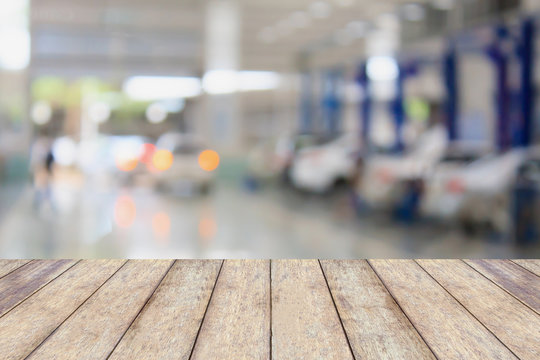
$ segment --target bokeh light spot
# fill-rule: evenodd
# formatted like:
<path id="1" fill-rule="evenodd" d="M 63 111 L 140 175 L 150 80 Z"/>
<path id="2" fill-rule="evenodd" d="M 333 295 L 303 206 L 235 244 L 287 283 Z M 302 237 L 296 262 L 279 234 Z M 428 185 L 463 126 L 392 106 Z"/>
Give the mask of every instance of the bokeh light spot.
<path id="1" fill-rule="evenodd" d="M 134 158 L 132 159 L 127 159 L 117 158 L 116 161 L 116 165 L 118 169 L 125 172 L 129 172 L 134 170 L 136 168 L 138 164 L 138 160 Z"/>
<path id="2" fill-rule="evenodd" d="M 217 231 L 217 225 L 213 218 L 202 218 L 199 222 L 198 230 L 199 232 L 199 236 L 202 238 L 206 240 L 214 237 Z"/>
<path id="3" fill-rule="evenodd" d="M 123 228 L 128 228 L 133 225 L 136 215 L 136 206 L 134 202 L 131 197 L 127 196 L 121 196 L 116 200 L 114 208 L 114 220 L 118 227 Z"/>
<path id="4" fill-rule="evenodd" d="M 170 233 L 171 223 L 170 218 L 168 214 L 164 212 L 157 212 L 152 218 L 152 227 L 155 235 L 162 238 L 167 237 Z"/>
<path id="5" fill-rule="evenodd" d="M 156 149 L 155 145 L 154 145 L 150 143 L 146 143 L 142 145 L 142 154 L 140 160 L 143 164 L 148 164 L 152 162 L 152 158 Z"/>
<path id="6" fill-rule="evenodd" d="M 160 171 L 164 171 L 168 169 L 172 166 L 174 159 L 173 155 L 170 151 L 166 150 L 158 150 L 156 151 L 155 151 L 152 157 L 152 163 L 154 168 Z"/>
<path id="7" fill-rule="evenodd" d="M 212 150 L 205 150 L 200 153 L 200 154 L 198 158 L 199 165 L 203 170 L 207 171 L 211 171 L 215 170 L 218 166 L 220 162 L 220 158 L 218 153 L 216 151 Z"/>

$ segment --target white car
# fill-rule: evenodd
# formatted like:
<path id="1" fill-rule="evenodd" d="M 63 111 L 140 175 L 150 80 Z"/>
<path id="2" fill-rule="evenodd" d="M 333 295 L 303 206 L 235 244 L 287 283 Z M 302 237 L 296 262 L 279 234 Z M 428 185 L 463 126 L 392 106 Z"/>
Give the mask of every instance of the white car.
<path id="1" fill-rule="evenodd" d="M 538 157 L 539 151 L 534 149 L 514 149 L 500 155 L 488 155 L 461 168 L 450 171 L 445 174 L 440 174 L 436 184 L 427 187 L 426 197 L 421 207 L 424 213 L 437 214 L 441 215 L 448 219 L 454 219 L 458 221 L 468 230 L 478 225 L 487 225 L 500 232 L 508 231 L 511 225 L 510 205 L 511 201 L 511 190 L 514 185 L 518 169 L 531 157 Z"/>
<path id="2" fill-rule="evenodd" d="M 358 136 L 351 134 L 347 134 L 330 140 L 319 145 L 304 148 L 298 152 L 294 158 L 290 172 L 291 181 L 294 186 L 300 189 L 318 193 L 323 193 L 331 190 L 334 186 L 349 180 L 354 174 L 357 162 L 359 149 L 359 141 Z"/>
<path id="3" fill-rule="evenodd" d="M 464 146 L 458 143 L 448 149 L 446 153 L 439 163 L 435 165 L 431 172 L 424 177 L 422 191 L 422 200 L 420 206 L 420 213 L 425 217 L 439 219 L 450 220 L 455 217 L 464 200 L 462 184 L 456 179 L 474 163 L 481 163 L 480 159 L 486 159 L 489 151 L 486 147 L 468 146 Z"/>
<path id="4" fill-rule="evenodd" d="M 443 126 L 435 126 L 420 137 L 415 147 L 408 153 L 401 155 L 375 155 L 369 158 L 366 163 L 362 179 L 357 186 L 357 191 L 360 195 L 370 206 L 381 209 L 390 209 L 400 197 L 401 188 L 404 183 L 410 180 L 421 179 L 437 164 L 444 155 L 448 142 L 446 132 Z"/>
<path id="5" fill-rule="evenodd" d="M 156 186 L 160 190 L 181 195 L 190 195 L 197 193 L 205 194 L 209 192 L 212 187 L 215 176 L 215 171 L 208 171 L 203 169 L 199 161 L 199 155 L 206 149 L 201 140 L 191 135 L 179 133 L 166 133 L 160 137 L 156 143 L 156 151 L 163 150 L 171 151 L 174 160 L 168 169 L 155 172 L 156 182 Z"/>

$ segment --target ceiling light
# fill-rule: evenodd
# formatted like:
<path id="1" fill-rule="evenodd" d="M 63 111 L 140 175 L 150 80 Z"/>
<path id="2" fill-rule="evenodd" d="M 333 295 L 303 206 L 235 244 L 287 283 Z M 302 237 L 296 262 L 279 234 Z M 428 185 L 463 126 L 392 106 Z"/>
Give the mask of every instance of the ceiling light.
<path id="1" fill-rule="evenodd" d="M 395 59 L 389 56 L 373 56 L 368 59 L 366 68 L 368 77 L 374 81 L 392 81 L 396 79 L 399 74 L 399 69 L 397 63 Z"/>
<path id="2" fill-rule="evenodd" d="M 327 18 L 330 14 L 332 10 L 331 6 L 328 2 L 324 1 L 316 1 L 309 5 L 309 12 L 313 18 Z"/>
<path id="3" fill-rule="evenodd" d="M 167 117 L 167 111 L 162 104 L 158 103 L 154 103 L 147 107 L 145 114 L 148 121 L 153 124 L 157 124 L 163 122 Z"/>
<path id="4" fill-rule="evenodd" d="M 49 103 L 45 101 L 39 101 L 32 105 L 31 112 L 31 117 L 35 124 L 39 125 L 43 125 L 49 122 L 51 118 L 52 114 L 52 109 Z"/>
<path id="5" fill-rule="evenodd" d="M 186 98 L 195 97 L 201 94 L 201 82 L 199 78 L 191 77 L 172 77 L 150 76 L 135 76 L 126 80 L 123 85 L 123 91 L 131 98 L 135 100 L 145 101 L 180 98 Z"/>

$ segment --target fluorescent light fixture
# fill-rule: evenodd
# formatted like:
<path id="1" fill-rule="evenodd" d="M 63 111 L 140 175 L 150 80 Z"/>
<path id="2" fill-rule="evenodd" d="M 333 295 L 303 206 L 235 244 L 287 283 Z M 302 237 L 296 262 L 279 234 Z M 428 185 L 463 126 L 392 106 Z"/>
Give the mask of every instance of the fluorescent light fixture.
<path id="1" fill-rule="evenodd" d="M 206 73 L 203 78 L 203 88 L 206 93 L 211 94 L 228 94 L 240 91 L 246 91 L 269 90 L 277 88 L 280 82 L 280 78 L 279 75 L 273 72 L 261 71 L 240 71 L 240 72 L 232 70 L 213 70 Z"/>
<path id="2" fill-rule="evenodd" d="M 131 98 L 135 100 L 146 101 L 180 98 L 189 98 L 201 95 L 201 82 L 199 78 L 191 77 L 172 77 L 150 76 L 135 76 L 126 80 L 123 85 L 123 91 Z"/>
<path id="3" fill-rule="evenodd" d="M 224 94 L 233 93 L 238 90 L 238 72 L 233 70 L 213 70 L 205 73 L 204 77 L 202 82 L 204 91 L 210 94 Z"/>
<path id="4" fill-rule="evenodd" d="M 398 77 L 399 73 L 399 69 L 396 61 L 393 57 L 387 56 L 373 56 L 368 59 L 367 66 L 367 74 L 370 79 L 374 81 L 390 81 L 394 80 Z"/>
<path id="5" fill-rule="evenodd" d="M 269 90 L 276 89 L 280 83 L 280 77 L 277 73 L 268 71 L 241 71 L 239 74 L 240 85 L 239 86 L 240 91 L 246 91 Z"/>

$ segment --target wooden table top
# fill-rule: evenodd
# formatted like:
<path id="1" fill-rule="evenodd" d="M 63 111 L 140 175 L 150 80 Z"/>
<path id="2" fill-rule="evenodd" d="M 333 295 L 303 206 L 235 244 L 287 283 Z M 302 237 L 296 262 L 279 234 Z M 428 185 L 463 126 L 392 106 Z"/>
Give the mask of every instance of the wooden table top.
<path id="1" fill-rule="evenodd" d="M 540 260 L 534 260 L 263 260 L 0 260 L 0 359 L 339 359 L 540 359 Z"/>

